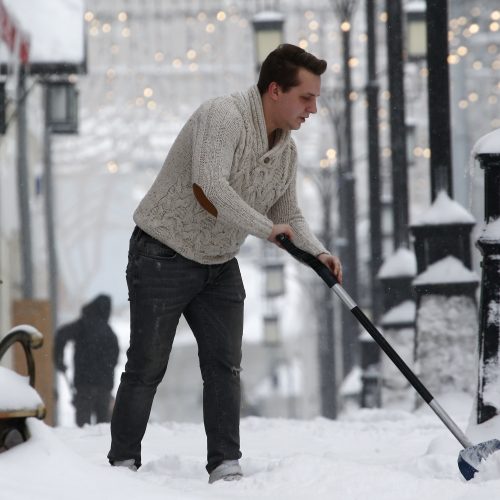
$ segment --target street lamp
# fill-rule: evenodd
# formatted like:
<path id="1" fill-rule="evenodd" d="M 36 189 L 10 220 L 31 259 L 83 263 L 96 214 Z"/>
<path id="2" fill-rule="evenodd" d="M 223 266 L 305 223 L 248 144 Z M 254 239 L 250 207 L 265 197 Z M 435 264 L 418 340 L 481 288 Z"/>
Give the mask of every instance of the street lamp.
<path id="1" fill-rule="evenodd" d="M 405 8 L 406 16 L 406 49 L 408 60 L 414 62 L 418 62 L 426 59 L 427 51 L 427 39 L 426 16 L 426 2 L 422 0 L 416 0 L 408 3 Z"/>
<path id="2" fill-rule="evenodd" d="M 252 21 L 255 38 L 256 64 L 257 72 L 259 71 L 262 64 L 268 54 L 283 42 L 283 33 L 284 17 L 281 13 L 273 11 L 264 11 L 255 15 Z"/>
<path id="3" fill-rule="evenodd" d="M 0 83 L 0 134 L 5 134 L 6 130 L 6 97 L 5 82 L 3 81 L 1 82 Z"/>
<path id="4" fill-rule="evenodd" d="M 78 93 L 74 84 L 68 81 L 47 82 L 47 113 L 46 115 L 47 125 L 52 133 L 72 134 L 78 132 Z"/>

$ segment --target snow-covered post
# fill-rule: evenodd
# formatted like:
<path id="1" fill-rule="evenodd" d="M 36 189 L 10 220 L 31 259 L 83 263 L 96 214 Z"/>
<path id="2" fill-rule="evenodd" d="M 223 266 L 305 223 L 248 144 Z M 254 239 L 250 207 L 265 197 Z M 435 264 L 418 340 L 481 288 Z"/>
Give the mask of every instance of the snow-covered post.
<path id="1" fill-rule="evenodd" d="M 416 369 L 425 385 L 436 395 L 446 392 L 465 392 L 473 394 L 475 385 L 474 380 L 476 335 L 477 327 L 477 307 L 475 295 L 478 283 L 477 275 L 471 270 L 470 235 L 475 222 L 473 216 L 459 204 L 451 199 L 445 191 L 441 191 L 430 208 L 425 212 L 417 223 L 411 227 L 415 240 L 418 276 L 413 282 L 417 295 L 416 339 L 415 347 Z"/>
<path id="2" fill-rule="evenodd" d="M 409 366 L 413 366 L 413 361 L 415 330 L 415 295 L 412 282 L 416 274 L 416 263 L 415 254 L 407 248 L 401 247 L 392 255 L 385 260 L 378 273 L 378 278 L 382 284 L 384 313 L 381 319 L 381 325 L 386 338 L 402 357 Z M 381 406 L 387 407 L 411 409 L 412 405 L 408 401 L 412 392 L 406 379 L 388 358 L 382 354 L 380 362 L 381 386 Z"/>
<path id="3" fill-rule="evenodd" d="M 482 232 L 476 243 L 483 256 L 482 269 L 479 332 L 479 379 L 477 401 L 477 423 L 482 423 L 486 421 L 500 413 L 500 369 L 499 352 L 500 330 L 500 181 L 500 130 L 496 130 L 480 139 L 476 145 L 474 153 L 485 175 L 485 224 Z"/>

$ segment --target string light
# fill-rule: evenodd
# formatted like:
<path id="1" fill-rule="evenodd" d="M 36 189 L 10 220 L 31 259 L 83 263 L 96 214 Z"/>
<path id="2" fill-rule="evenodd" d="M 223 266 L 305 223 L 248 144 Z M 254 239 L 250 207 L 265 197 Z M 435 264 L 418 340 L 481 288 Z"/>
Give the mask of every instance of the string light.
<path id="1" fill-rule="evenodd" d="M 117 162 L 113 160 L 109 161 L 108 161 L 106 165 L 108 172 L 113 173 L 113 174 L 118 172 L 119 168 Z"/>
<path id="2" fill-rule="evenodd" d="M 351 24 L 349 22 L 345 21 L 341 23 L 340 27 L 343 32 L 347 32 L 350 31 L 351 27 Z"/>
<path id="3" fill-rule="evenodd" d="M 223 22 L 226 18 L 226 13 L 223 11 L 219 11 L 216 16 L 216 17 L 218 21 Z"/>
<path id="4" fill-rule="evenodd" d="M 91 11 L 87 11 L 84 15 L 84 17 L 85 21 L 90 22 L 95 18 L 94 13 Z"/>

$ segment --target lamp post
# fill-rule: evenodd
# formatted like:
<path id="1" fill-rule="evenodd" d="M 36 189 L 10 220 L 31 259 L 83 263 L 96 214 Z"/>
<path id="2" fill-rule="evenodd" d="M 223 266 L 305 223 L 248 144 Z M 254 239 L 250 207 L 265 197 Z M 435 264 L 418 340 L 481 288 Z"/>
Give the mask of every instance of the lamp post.
<path id="1" fill-rule="evenodd" d="M 254 31 L 255 43 L 256 67 L 258 73 L 264 60 L 270 52 L 283 42 L 283 35 L 284 17 L 281 13 L 273 11 L 264 11 L 254 15 L 252 22 Z"/>
<path id="2" fill-rule="evenodd" d="M 49 277 L 49 293 L 51 305 L 52 323 L 56 329 L 58 322 L 58 272 L 55 229 L 54 222 L 54 203 L 51 143 L 51 133 L 65 133 L 72 134 L 78 132 L 78 112 L 77 91 L 75 85 L 67 81 L 56 81 L 46 80 L 44 87 L 44 103 L 45 117 L 44 140 L 44 180 L 43 184 L 45 192 L 45 214 Z"/>
<path id="3" fill-rule="evenodd" d="M 7 124 L 6 123 L 6 105 L 7 107 L 6 98 L 5 81 L 0 81 L 0 136 L 6 133 Z"/>
<path id="4" fill-rule="evenodd" d="M 393 228 L 394 246 L 396 251 L 400 246 L 408 247 L 409 243 L 408 228 L 408 182 L 406 146 L 406 135 L 400 131 L 406 131 L 405 114 L 403 59 L 402 12 L 401 0 L 386 0 L 387 17 L 387 38 L 390 103 L 390 127 L 392 171 L 392 195 L 394 224 Z"/>
<path id="5" fill-rule="evenodd" d="M 426 4 L 424 0 L 415 0 L 408 3 L 405 8 L 406 18 L 406 51 L 409 62 L 418 62 L 426 59 L 427 51 L 427 38 L 426 15 Z"/>
<path id="6" fill-rule="evenodd" d="M 337 365 L 335 353 L 334 306 L 331 291 L 325 286 L 321 293 L 321 298 L 318 302 L 319 306 L 318 314 L 319 320 L 317 351 L 319 362 L 319 376 L 321 411 L 323 417 L 335 419 L 338 411 L 337 398 Z M 332 230 L 332 210 L 336 189 L 335 176 L 337 172 L 334 166 L 334 157 L 330 159 L 323 159 L 320 163 L 320 168 L 310 168 L 304 169 L 317 188 L 320 196 L 322 219 L 322 226 L 320 238 L 324 246 L 329 249 L 333 247 Z"/>
<path id="7" fill-rule="evenodd" d="M 366 86 L 367 104 L 368 143 L 369 179 L 370 232 L 370 238 L 371 260 L 370 264 L 372 311 L 373 319 L 377 323 L 382 311 L 382 305 L 380 287 L 377 277 L 377 273 L 382 264 L 382 241 L 381 218 L 381 198 L 379 136 L 378 104 L 379 86 L 377 79 L 376 62 L 375 0 L 366 0 L 367 44 L 367 82 Z"/>
<path id="8" fill-rule="evenodd" d="M 340 239 L 344 244 L 340 249 L 340 256 L 343 263 L 344 275 L 349 282 L 349 293 L 356 302 L 358 295 L 358 283 L 356 219 L 356 204 L 354 166 L 352 140 L 352 106 L 351 95 L 352 91 L 351 74 L 351 56 L 350 49 L 351 23 L 358 0 L 332 0 L 334 10 L 340 23 L 342 43 L 343 75 L 344 79 L 343 92 L 344 107 L 343 111 L 344 117 L 343 121 L 342 146 L 339 150 L 339 185 Z M 353 316 L 346 310 L 342 308 L 342 325 L 343 365 L 344 377 L 350 372 L 358 355 L 358 339 L 359 327 Z"/>
<path id="9" fill-rule="evenodd" d="M 427 0 L 426 18 L 427 34 L 428 93 L 429 125 L 429 143 L 431 151 L 430 171 L 431 175 L 431 196 L 433 201 L 441 190 L 446 190 L 449 196 L 453 198 L 451 152 L 450 109 L 450 98 L 448 56 L 448 8 L 446 0 Z"/>

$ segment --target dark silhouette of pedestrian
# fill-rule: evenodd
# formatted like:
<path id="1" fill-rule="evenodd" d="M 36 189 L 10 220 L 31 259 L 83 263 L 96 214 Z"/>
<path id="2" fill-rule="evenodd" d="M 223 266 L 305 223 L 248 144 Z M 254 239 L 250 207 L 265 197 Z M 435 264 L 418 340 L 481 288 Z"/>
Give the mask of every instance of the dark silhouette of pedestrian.
<path id="1" fill-rule="evenodd" d="M 57 332 L 55 342 L 55 359 L 56 369 L 66 374 L 67 368 L 64 363 L 64 349 L 69 341 L 74 341 L 74 377 L 71 386 L 73 394 L 73 404 L 76 410 L 76 422 L 78 426 L 90 423 L 94 414 L 96 423 L 109 422 L 111 413 L 111 393 L 114 383 L 114 369 L 117 363 L 119 351 L 117 337 L 108 323 L 111 310 L 111 298 L 107 295 L 101 294 L 87 304 L 82 307 L 80 319 L 62 326 Z"/>

